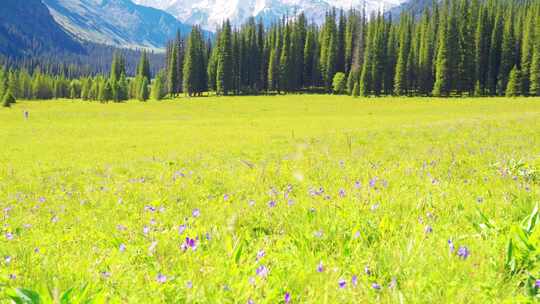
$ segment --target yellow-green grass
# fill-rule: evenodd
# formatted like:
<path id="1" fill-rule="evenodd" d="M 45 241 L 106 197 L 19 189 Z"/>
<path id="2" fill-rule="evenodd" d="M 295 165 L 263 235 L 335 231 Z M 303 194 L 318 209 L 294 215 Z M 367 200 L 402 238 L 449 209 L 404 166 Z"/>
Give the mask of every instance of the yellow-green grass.
<path id="1" fill-rule="evenodd" d="M 513 302 L 526 297 L 523 282 L 540 274 L 512 273 L 505 267 L 506 249 L 512 226 L 520 223 L 540 200 L 539 184 L 532 174 L 540 168 L 540 99 L 444 99 L 406 98 L 354 99 L 349 97 L 294 95 L 266 97 L 183 98 L 172 101 L 140 103 L 104 104 L 75 101 L 20 101 L 9 109 L 0 109 L 0 206 L 3 210 L 0 256 L 10 257 L 0 263 L 1 294 L 4 299 L 18 287 L 36 291 L 45 302 L 58 299 L 72 287 L 71 302 L 91 298 L 97 303 L 248 303 L 280 303 L 289 292 L 292 303 L 358 303 L 379 302 L 430 303 L 490 303 Z M 198 238 L 196 250 L 181 250 L 186 237 Z M 457 255 L 458 247 L 466 247 L 471 253 L 465 260 Z M 530 175 L 520 175 L 515 164 L 522 163 Z M 262 265 L 269 271 L 266 276 L 256 272 Z M 451 239 L 457 249 L 451 253 L 447 240 Z M 200 209 L 200 217 L 192 216 L 195 209 Z M 351 282 L 353 275 L 358 277 L 356 286 Z M 344 289 L 339 287 L 340 279 L 346 282 Z M 188 227 L 179 234 L 179 225 Z"/>

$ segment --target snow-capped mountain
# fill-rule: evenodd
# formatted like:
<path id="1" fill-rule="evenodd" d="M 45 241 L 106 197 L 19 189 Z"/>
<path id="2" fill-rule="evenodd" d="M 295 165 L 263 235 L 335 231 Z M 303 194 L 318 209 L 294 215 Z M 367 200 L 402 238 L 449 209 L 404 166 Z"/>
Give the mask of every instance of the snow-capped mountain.
<path id="1" fill-rule="evenodd" d="M 308 19 L 318 23 L 322 22 L 325 12 L 332 7 L 342 8 L 344 9 L 355 8 L 359 9 L 365 6 L 365 8 L 368 13 L 372 11 L 386 10 L 401 4 L 405 0 L 133 0 L 138 4 L 153 7 L 164 10 L 178 18 L 182 22 L 190 24 L 200 24 L 204 29 L 213 30 L 226 19 L 230 19 L 233 25 L 239 25 L 243 23 L 250 17 L 262 18 L 266 22 L 271 22 L 280 17 L 286 15 L 293 15 L 297 13 L 304 12 Z"/>

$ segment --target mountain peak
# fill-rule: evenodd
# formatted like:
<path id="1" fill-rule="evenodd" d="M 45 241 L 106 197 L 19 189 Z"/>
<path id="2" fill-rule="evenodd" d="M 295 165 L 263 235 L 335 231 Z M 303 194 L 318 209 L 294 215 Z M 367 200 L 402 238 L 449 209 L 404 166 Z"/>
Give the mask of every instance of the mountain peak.
<path id="1" fill-rule="evenodd" d="M 134 0 L 137 4 L 153 7 L 164 10 L 173 15 L 181 21 L 190 24 L 200 24 L 204 29 L 211 30 L 215 30 L 224 20 L 229 19 L 233 25 L 239 25 L 245 22 L 250 17 L 260 18 L 267 23 L 275 21 L 275 19 L 285 15 L 293 15 L 297 13 L 304 12 L 308 19 L 318 22 L 322 22 L 324 14 L 327 10 L 333 7 L 345 9 L 354 8 L 359 9 L 366 8 L 367 12 L 389 9 L 398 5 L 405 0 Z"/>

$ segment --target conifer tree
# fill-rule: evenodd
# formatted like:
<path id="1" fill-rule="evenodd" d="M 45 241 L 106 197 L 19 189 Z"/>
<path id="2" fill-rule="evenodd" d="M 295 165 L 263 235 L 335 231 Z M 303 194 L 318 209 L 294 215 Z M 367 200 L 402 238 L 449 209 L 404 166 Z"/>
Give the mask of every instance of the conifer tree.
<path id="1" fill-rule="evenodd" d="M 153 100 L 161 100 L 165 96 L 164 83 L 164 79 L 163 74 L 164 74 L 163 70 L 158 73 L 152 83 L 151 94 Z"/>
<path id="2" fill-rule="evenodd" d="M 406 94 L 408 89 L 407 68 L 408 57 L 410 50 L 411 45 L 410 36 L 410 29 L 409 20 L 407 14 L 400 19 L 400 38 L 397 62 L 395 73 L 394 84 L 394 94 L 398 95 L 398 96 Z"/>
<path id="3" fill-rule="evenodd" d="M 233 69 L 232 46 L 232 33 L 231 26 L 229 20 L 226 20 L 223 26 L 217 52 L 216 83 L 216 91 L 218 95 L 227 95 L 233 88 L 232 77 Z"/>
<path id="4" fill-rule="evenodd" d="M 144 78 L 140 78 L 141 80 L 140 85 L 137 87 L 139 88 L 138 99 L 140 101 L 147 101 L 149 98 L 149 91 L 148 84 L 149 86 L 148 80 L 145 76 Z"/>
<path id="5" fill-rule="evenodd" d="M 450 83 L 450 71 L 449 52 L 448 48 L 449 48 L 447 35 L 448 30 L 448 26 L 443 18 L 439 28 L 439 35 L 438 50 L 436 60 L 436 70 L 434 87 L 432 95 L 439 97 L 442 96 L 448 96 L 450 93 L 451 84 Z"/>
<path id="6" fill-rule="evenodd" d="M 518 67 L 514 66 L 510 73 L 508 82 L 507 83 L 506 92 L 506 96 L 509 97 L 514 97 L 520 95 L 521 82 L 520 77 L 520 71 L 516 68 Z"/>

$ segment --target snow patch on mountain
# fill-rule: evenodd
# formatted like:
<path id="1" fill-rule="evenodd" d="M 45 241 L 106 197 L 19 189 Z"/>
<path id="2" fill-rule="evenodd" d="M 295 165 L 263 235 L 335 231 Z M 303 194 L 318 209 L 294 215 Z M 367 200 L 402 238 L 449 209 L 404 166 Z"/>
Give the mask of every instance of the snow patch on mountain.
<path id="1" fill-rule="evenodd" d="M 227 19 L 231 20 L 232 24 L 238 26 L 245 22 L 251 17 L 262 18 L 264 22 L 269 23 L 282 16 L 287 15 L 294 15 L 303 11 L 309 20 L 319 23 L 323 21 L 323 16 L 327 10 L 333 7 L 345 9 L 353 8 L 360 9 L 365 8 L 367 12 L 387 10 L 401 4 L 405 0 L 133 0 L 138 4 L 153 7 L 164 10 L 173 15 L 181 21 L 190 24 L 200 24 L 204 29 L 211 30 L 215 30 L 223 21 Z"/>

